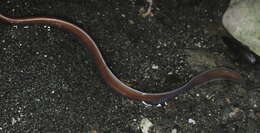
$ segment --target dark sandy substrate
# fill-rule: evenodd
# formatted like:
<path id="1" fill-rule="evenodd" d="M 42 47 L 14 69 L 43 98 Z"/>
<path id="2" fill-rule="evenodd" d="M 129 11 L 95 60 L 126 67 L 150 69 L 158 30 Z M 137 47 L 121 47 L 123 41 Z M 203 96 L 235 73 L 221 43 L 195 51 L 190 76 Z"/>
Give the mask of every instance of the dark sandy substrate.
<path id="1" fill-rule="evenodd" d="M 1 0 L 0 13 L 10 16 L 54 16 L 76 24 L 83 28 L 93 37 L 113 72 L 123 81 L 131 86 L 147 92 L 162 92 L 179 86 L 199 72 L 222 66 L 231 68 L 241 73 L 244 79 L 244 83 L 236 84 L 226 81 L 219 81 L 195 88 L 169 101 L 166 107 L 147 107 L 139 101 L 133 101 L 122 96 L 106 85 L 99 75 L 87 50 L 83 47 L 82 43 L 69 33 L 60 29 L 47 25 L 15 25 L 0 23 L 0 133 L 31 133 L 35 132 L 50 133 L 86 133 L 90 132 L 107 133 L 141 133 L 141 121 L 149 120 L 153 125 L 150 129 L 150 133 L 205 133 L 260 133 L 260 73 L 254 67 L 237 60 L 220 39 L 221 17 L 228 4 L 227 0 L 172 0 L 154 0 L 153 11 L 154 16 L 143 17 L 139 15 L 139 10 L 149 4 L 142 0 L 128 0 L 124 1 L 116 0 L 27 0 Z"/>

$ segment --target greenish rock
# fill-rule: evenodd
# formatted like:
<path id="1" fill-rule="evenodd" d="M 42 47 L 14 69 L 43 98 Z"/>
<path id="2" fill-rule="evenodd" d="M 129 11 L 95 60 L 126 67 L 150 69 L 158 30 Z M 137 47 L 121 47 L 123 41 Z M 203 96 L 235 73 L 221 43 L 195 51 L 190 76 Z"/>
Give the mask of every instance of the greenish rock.
<path id="1" fill-rule="evenodd" d="M 224 14 L 222 19 L 223 23 L 224 26 L 231 35 L 240 41 L 245 45 L 249 47 L 255 53 L 260 56 L 260 10 L 259 12 L 260 6 L 260 0 L 231 0 L 229 7 Z"/>

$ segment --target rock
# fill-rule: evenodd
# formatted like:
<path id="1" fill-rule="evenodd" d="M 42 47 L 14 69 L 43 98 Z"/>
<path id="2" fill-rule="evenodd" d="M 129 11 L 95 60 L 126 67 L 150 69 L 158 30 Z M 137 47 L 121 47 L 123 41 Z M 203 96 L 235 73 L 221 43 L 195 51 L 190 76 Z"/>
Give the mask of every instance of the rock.
<path id="1" fill-rule="evenodd" d="M 245 45 L 249 47 L 250 51 L 251 50 L 259 56 L 260 56 L 260 14 L 259 10 L 260 6 L 260 1 L 258 0 L 231 0 L 229 7 L 224 14 L 222 19 L 224 27 L 225 27 L 230 34 Z"/>
<path id="2" fill-rule="evenodd" d="M 145 118 L 141 120 L 141 124 L 140 125 L 142 132 L 143 133 L 148 133 L 149 129 L 154 125 L 152 123 L 149 119 Z"/>
<path id="3" fill-rule="evenodd" d="M 234 108 L 231 110 L 233 111 L 228 114 L 229 115 L 229 119 L 232 120 L 241 120 L 243 116 L 243 111 L 238 108 Z"/>

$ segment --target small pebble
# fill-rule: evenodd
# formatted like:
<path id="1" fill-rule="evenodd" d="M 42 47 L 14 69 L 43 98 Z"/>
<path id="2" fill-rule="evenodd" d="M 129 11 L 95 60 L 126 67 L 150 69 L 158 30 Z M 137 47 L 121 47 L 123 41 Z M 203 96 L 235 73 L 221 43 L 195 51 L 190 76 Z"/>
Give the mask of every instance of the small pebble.
<path id="1" fill-rule="evenodd" d="M 125 14 L 121 14 L 121 15 L 124 19 L 126 16 Z"/>
<path id="2" fill-rule="evenodd" d="M 195 46 L 199 47 L 200 49 L 201 47 L 201 43 L 199 42 L 194 44 L 196 45 Z"/>
<path id="3" fill-rule="evenodd" d="M 171 133 L 177 133 L 177 129 L 172 129 Z"/>
<path id="4" fill-rule="evenodd" d="M 151 107 L 152 105 L 148 103 L 147 103 L 144 101 L 141 102 L 146 106 L 144 107 Z"/>
<path id="5" fill-rule="evenodd" d="M 47 28 L 47 31 L 51 31 L 51 27 L 49 25 Z"/>
<path id="6" fill-rule="evenodd" d="M 188 119 L 188 123 L 192 124 L 196 124 L 196 121 L 190 118 Z"/>
<path id="7" fill-rule="evenodd" d="M 35 101 L 39 102 L 41 100 L 38 98 L 36 98 Z"/>
<path id="8" fill-rule="evenodd" d="M 132 24 L 136 23 L 132 20 L 129 20 L 130 25 L 131 24 Z"/>
<path id="9" fill-rule="evenodd" d="M 152 67 L 152 69 L 158 69 L 160 67 L 157 65 L 153 64 Z"/>
<path id="10" fill-rule="evenodd" d="M 17 122 L 16 119 L 12 117 L 11 124 L 13 125 Z"/>
<path id="11" fill-rule="evenodd" d="M 236 120 L 241 118 L 242 116 L 242 110 L 241 110 L 238 108 L 234 108 L 232 112 L 229 113 L 229 118 L 233 119 L 237 119 Z"/>
<path id="12" fill-rule="evenodd" d="M 145 118 L 141 120 L 141 124 L 140 125 L 142 133 L 150 133 L 148 132 L 149 130 L 153 125 L 151 121 L 149 119 Z"/>

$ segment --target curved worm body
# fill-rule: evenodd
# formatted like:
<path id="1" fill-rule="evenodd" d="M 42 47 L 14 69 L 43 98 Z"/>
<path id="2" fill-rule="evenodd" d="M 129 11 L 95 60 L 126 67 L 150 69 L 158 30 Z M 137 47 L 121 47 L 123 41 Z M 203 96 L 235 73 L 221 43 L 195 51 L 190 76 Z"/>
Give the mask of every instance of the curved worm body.
<path id="1" fill-rule="evenodd" d="M 113 88 L 118 92 L 123 95 L 131 99 L 140 100 L 153 104 L 158 104 L 164 102 L 173 97 L 184 91 L 205 83 L 216 80 L 225 80 L 240 81 L 241 77 L 238 73 L 231 70 L 230 69 L 220 68 L 204 72 L 198 75 L 193 78 L 188 82 L 181 87 L 170 91 L 159 93 L 147 93 L 139 91 L 128 86 L 118 79 L 112 72 L 109 68 L 104 60 L 100 51 L 95 43 L 89 35 L 83 30 L 77 26 L 69 22 L 58 19 L 47 17 L 41 17 L 19 18 L 10 18 L 0 14 L 0 21 L 11 23 L 20 24 L 47 24 L 59 27 L 68 31 L 74 34 L 78 39 L 82 40 L 89 51 L 90 51 L 96 65 L 102 77 L 109 86 Z"/>

